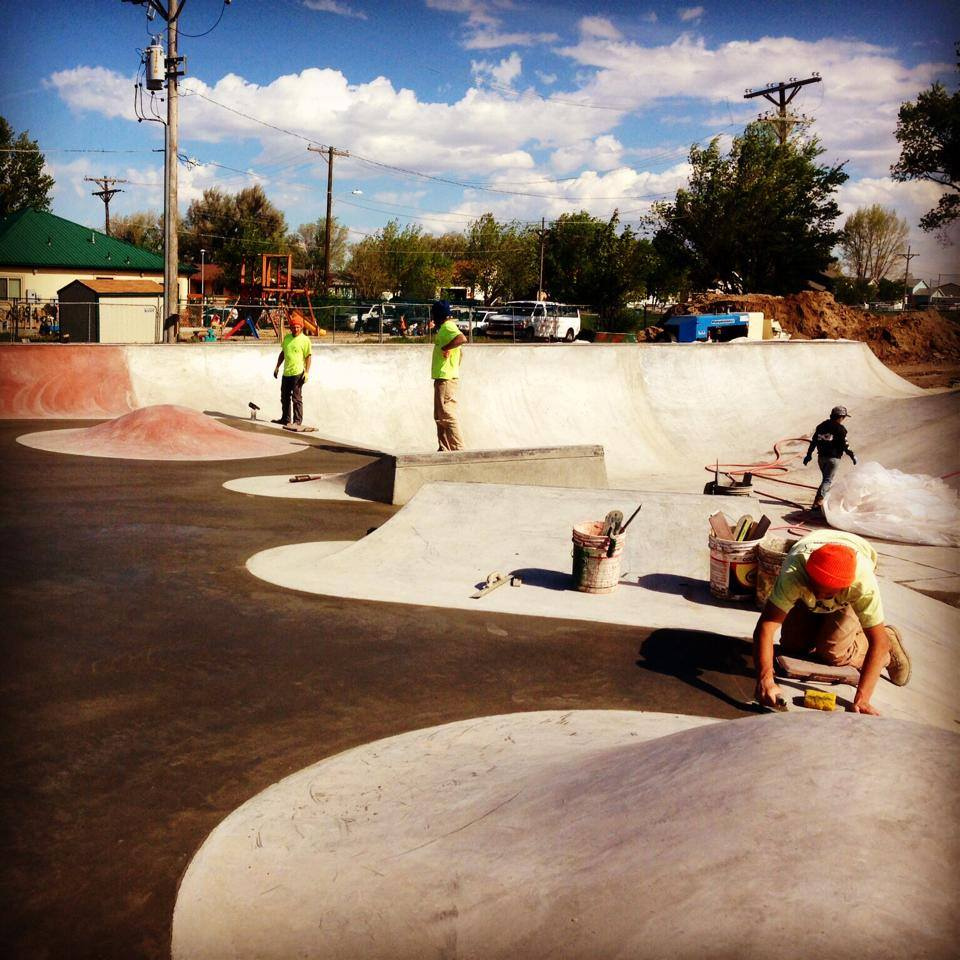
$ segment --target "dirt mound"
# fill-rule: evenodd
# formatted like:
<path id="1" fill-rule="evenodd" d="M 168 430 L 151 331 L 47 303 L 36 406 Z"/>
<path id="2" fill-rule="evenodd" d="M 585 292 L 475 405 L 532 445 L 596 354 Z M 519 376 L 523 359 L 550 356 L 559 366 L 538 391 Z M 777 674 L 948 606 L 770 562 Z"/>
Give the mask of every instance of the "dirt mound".
<path id="1" fill-rule="evenodd" d="M 960 323 L 947 318 L 935 309 L 889 314 L 877 314 L 837 303 L 829 292 L 807 291 L 782 297 L 769 295 L 709 295 L 693 298 L 672 313 L 698 312 L 759 311 L 779 322 L 784 331 L 798 339 L 847 339 L 865 341 L 879 359 L 889 362 L 960 360 Z"/>

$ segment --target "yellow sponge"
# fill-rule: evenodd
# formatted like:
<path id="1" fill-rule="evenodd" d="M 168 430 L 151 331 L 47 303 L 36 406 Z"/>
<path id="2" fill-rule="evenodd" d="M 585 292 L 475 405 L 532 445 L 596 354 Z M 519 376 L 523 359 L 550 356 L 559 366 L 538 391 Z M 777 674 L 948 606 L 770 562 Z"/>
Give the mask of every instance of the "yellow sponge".
<path id="1" fill-rule="evenodd" d="M 817 690 L 806 690 L 804 697 L 803 706 L 807 708 L 828 711 L 834 711 L 836 707 L 836 694 L 834 693 Z"/>

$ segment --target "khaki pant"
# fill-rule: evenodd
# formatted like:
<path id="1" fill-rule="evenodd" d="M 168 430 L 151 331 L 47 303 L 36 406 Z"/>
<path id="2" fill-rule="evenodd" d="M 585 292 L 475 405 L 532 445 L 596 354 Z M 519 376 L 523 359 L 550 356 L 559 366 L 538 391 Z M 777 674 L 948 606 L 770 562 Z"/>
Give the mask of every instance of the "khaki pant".
<path id="1" fill-rule="evenodd" d="M 450 380 L 434 379 L 434 417 L 437 428 L 438 443 L 441 450 L 455 451 L 463 448 L 464 444 L 457 417 L 457 395 L 459 387 L 459 380 L 455 379 Z"/>
<path id="2" fill-rule="evenodd" d="M 811 656 L 821 663 L 836 666 L 850 665 L 858 669 L 862 667 L 869 645 L 858 618 L 852 607 L 846 606 L 832 613 L 820 614 L 812 613 L 804 604 L 798 603 L 789 611 L 781 629 L 780 642 L 781 652 L 789 656 L 807 658 Z"/>

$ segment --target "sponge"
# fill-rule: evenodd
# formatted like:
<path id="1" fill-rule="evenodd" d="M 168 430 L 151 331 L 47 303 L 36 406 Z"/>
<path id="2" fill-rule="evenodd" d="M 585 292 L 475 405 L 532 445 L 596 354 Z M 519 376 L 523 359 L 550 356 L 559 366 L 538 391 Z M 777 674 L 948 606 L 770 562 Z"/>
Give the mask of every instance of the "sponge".
<path id="1" fill-rule="evenodd" d="M 836 694 L 834 693 L 817 690 L 806 690 L 804 697 L 803 706 L 807 708 L 826 711 L 834 711 L 836 707 Z"/>

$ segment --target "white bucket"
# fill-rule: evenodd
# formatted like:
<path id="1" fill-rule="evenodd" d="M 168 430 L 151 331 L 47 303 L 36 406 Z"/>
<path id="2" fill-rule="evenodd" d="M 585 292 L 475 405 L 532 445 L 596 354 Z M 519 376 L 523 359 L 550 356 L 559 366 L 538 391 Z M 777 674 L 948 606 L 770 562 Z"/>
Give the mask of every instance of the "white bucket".
<path id="1" fill-rule="evenodd" d="M 707 538 L 710 551 L 710 593 L 719 599 L 732 600 L 751 600 L 755 598 L 758 557 L 758 546 L 762 540 L 737 541 L 721 540 L 711 533 Z"/>

